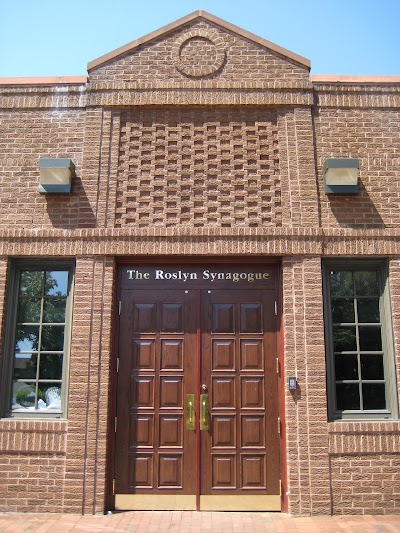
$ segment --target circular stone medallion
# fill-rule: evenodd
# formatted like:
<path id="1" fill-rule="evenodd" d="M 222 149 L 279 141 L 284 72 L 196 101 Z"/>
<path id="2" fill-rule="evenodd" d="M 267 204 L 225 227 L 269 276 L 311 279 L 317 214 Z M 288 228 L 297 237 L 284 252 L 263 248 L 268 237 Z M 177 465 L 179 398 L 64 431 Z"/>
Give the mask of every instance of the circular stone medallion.
<path id="1" fill-rule="evenodd" d="M 220 37 L 215 33 L 210 31 L 196 30 L 197 31 L 188 32 L 183 35 L 175 42 L 173 52 L 173 62 L 177 70 L 186 76 L 196 78 L 205 77 L 215 73 L 224 65 L 226 57 L 226 51 Z"/>

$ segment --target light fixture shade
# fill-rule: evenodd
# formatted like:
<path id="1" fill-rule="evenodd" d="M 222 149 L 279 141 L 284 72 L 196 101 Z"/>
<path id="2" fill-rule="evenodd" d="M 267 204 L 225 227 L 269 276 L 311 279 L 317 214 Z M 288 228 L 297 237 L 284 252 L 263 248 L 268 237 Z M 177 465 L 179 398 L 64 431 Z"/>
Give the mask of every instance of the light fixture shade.
<path id="1" fill-rule="evenodd" d="M 324 165 L 324 189 L 327 194 L 354 194 L 358 192 L 358 178 L 359 160 L 354 158 L 328 158 Z"/>
<path id="2" fill-rule="evenodd" d="M 38 191 L 43 194 L 60 193 L 70 193 L 71 191 L 72 179 L 75 167 L 71 159 L 69 158 L 39 158 L 39 182 Z"/>

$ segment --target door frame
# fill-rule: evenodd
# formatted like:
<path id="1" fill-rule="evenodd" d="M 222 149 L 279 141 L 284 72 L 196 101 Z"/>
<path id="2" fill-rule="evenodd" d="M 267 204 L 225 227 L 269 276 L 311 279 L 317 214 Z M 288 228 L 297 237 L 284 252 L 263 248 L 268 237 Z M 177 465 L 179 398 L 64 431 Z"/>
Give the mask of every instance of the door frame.
<path id="1" fill-rule="evenodd" d="M 167 265 L 205 265 L 210 264 L 233 265 L 277 265 L 276 287 L 277 309 L 278 377 L 279 412 L 280 434 L 280 458 L 281 480 L 280 484 L 281 502 L 281 512 L 287 512 L 288 508 L 287 487 L 286 431 L 285 404 L 284 346 L 283 311 L 283 290 L 282 263 L 281 258 L 274 258 L 239 256 L 193 256 L 189 257 L 181 256 L 160 256 L 142 257 L 130 256 L 116 258 L 115 265 L 115 284 L 112 323 L 112 331 L 110 365 L 110 377 L 108 427 L 108 434 L 106 450 L 106 483 L 105 506 L 104 511 L 115 510 L 115 488 L 114 484 L 116 437 L 115 425 L 116 415 L 117 383 L 117 364 L 118 358 L 120 321 L 119 316 L 119 304 L 121 293 L 121 267 L 134 263 L 140 265 L 156 266 Z"/>

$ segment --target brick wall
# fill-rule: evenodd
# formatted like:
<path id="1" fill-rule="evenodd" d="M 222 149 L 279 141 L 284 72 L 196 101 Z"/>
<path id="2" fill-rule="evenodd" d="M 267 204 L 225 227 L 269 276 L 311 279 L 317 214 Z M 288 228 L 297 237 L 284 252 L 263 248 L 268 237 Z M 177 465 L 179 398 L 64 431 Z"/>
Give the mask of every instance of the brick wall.
<path id="1" fill-rule="evenodd" d="M 0 163 L 0 227 L 35 228 L 53 227 L 72 228 L 78 227 L 81 221 L 79 215 L 85 196 L 85 190 L 81 180 L 82 147 L 84 124 L 84 111 L 54 108 L 45 110 L 33 110 L 18 109 L 1 112 L 0 117 L 1 158 Z M 76 166 L 78 179 L 74 181 L 73 194 L 69 196 L 65 195 L 56 198 L 38 194 L 38 161 L 40 157 L 70 157 Z"/>
<path id="2" fill-rule="evenodd" d="M 205 257 L 281 257 L 284 331 L 284 376 L 297 375 L 300 389 L 290 394 L 284 382 L 287 453 L 287 484 L 289 513 L 300 514 L 399 512 L 397 486 L 399 422 L 366 424 L 327 423 L 321 267 L 321 256 L 388 257 L 398 384 L 400 380 L 400 234 L 398 228 L 399 196 L 399 84 L 310 83 L 307 66 L 245 35 L 202 20 L 170 29 L 91 69 L 88 85 L 0 85 L 0 207 L 0 323 L 2 328 L 8 258 L 17 257 L 75 257 L 76 267 L 67 422 L 0 420 L 1 444 L 0 509 L 89 513 L 103 512 L 106 506 L 107 463 L 110 457 L 108 427 L 110 380 L 115 257 Z M 355 197 L 327 197 L 322 190 L 322 169 L 325 158 L 332 157 L 359 157 L 362 191 Z M 38 157 L 72 157 L 78 172 L 70 196 L 44 196 L 37 194 Z"/>
<path id="3" fill-rule="evenodd" d="M 398 216 L 400 205 L 400 185 L 397 178 L 400 162 L 398 147 L 400 143 L 400 117 L 397 109 L 318 108 L 314 117 L 320 205 L 322 227 L 383 228 L 398 227 Z M 331 195 L 327 196 L 323 191 L 323 164 L 328 157 L 349 157 L 358 158 L 360 162 L 360 194 L 345 197 Z"/>

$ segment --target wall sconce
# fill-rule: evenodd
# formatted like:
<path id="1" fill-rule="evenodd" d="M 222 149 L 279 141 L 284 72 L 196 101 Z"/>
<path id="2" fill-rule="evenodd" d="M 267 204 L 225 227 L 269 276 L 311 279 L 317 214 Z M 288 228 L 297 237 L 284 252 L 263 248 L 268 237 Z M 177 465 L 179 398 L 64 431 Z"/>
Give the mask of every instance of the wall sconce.
<path id="1" fill-rule="evenodd" d="M 328 158 L 324 165 L 324 189 L 327 194 L 354 194 L 358 192 L 358 178 L 359 160 L 355 158 Z"/>
<path id="2" fill-rule="evenodd" d="M 38 191 L 43 194 L 60 193 L 70 193 L 71 189 L 72 179 L 74 175 L 75 166 L 70 158 L 39 158 L 39 182 Z"/>

